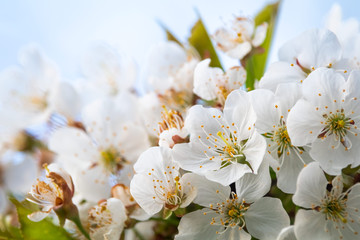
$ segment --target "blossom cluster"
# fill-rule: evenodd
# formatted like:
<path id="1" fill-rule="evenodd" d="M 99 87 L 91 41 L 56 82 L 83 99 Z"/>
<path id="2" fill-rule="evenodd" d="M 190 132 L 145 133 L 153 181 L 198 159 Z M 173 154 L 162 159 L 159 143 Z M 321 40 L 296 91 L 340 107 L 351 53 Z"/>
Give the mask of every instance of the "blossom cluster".
<path id="1" fill-rule="evenodd" d="M 102 44 L 92 48 L 82 64 L 82 78 L 72 81 L 63 80 L 56 65 L 35 46 L 29 46 L 20 53 L 18 66 L 5 69 L 0 75 L 0 216 L 10 216 L 14 210 L 7 199 L 9 193 L 19 197 L 27 192 L 26 200 L 40 206 L 39 210 L 27 216 L 36 223 L 48 217 L 79 239 L 240 239 L 299 239 L 357 239 L 360 235 L 360 103 L 360 34 L 359 23 L 342 21 L 336 6 L 330 15 L 327 28 L 308 30 L 285 43 L 279 50 L 279 61 L 268 65 L 268 69 L 252 90 L 245 84 L 248 76 L 246 62 L 253 56 L 264 50 L 262 46 L 269 32 L 267 21 L 257 25 L 251 18 L 235 17 L 230 28 L 219 28 L 212 37 L 218 50 L 239 61 L 239 65 L 233 66 L 224 71 L 221 66 L 212 67 L 213 59 L 200 55 L 193 47 L 173 41 L 161 42 L 150 50 L 144 71 L 147 89 L 146 94 L 139 94 L 135 84 L 137 68 L 134 62 L 119 54 L 110 46 Z"/>

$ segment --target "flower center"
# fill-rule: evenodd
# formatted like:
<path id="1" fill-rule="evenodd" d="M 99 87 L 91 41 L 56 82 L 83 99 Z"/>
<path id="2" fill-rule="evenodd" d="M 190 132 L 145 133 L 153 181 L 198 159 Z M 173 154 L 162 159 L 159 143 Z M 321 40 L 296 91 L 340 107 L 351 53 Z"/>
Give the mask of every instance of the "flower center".
<path id="1" fill-rule="evenodd" d="M 289 137 L 286 125 L 280 125 L 277 130 L 274 131 L 273 134 L 270 134 L 271 140 L 277 144 L 277 154 L 279 158 L 283 155 L 283 153 L 287 151 L 288 148 L 292 146 L 291 143 L 290 137 Z"/>
<path id="2" fill-rule="evenodd" d="M 351 126 L 355 124 L 354 120 L 351 119 L 345 116 L 343 108 L 342 110 L 336 113 L 329 114 L 325 114 L 322 116 L 326 119 L 324 120 L 326 121 L 322 122 L 325 126 L 322 131 L 319 135 L 318 137 L 322 139 L 323 139 L 331 135 L 335 137 L 336 141 L 340 141 L 345 148 L 348 149 L 351 147 L 351 143 L 347 137 L 346 139 L 346 136 L 348 132 L 351 128 Z"/>
<path id="3" fill-rule="evenodd" d="M 165 104 L 165 105 L 170 107 L 174 109 L 181 110 L 185 109 L 188 106 L 192 105 L 193 97 L 191 92 L 183 90 L 184 91 L 177 91 L 173 89 L 169 89 L 163 94 L 158 94 L 159 100 Z"/>
<path id="4" fill-rule="evenodd" d="M 105 169 L 109 171 L 114 174 L 118 171 L 122 169 L 125 163 L 126 164 L 127 163 L 126 159 L 117 151 L 113 148 L 110 148 L 100 153 L 102 158 L 101 161 Z"/>
<path id="5" fill-rule="evenodd" d="M 225 227 L 225 232 L 227 227 L 239 227 L 239 229 L 241 229 L 245 227 L 245 221 L 244 216 L 246 212 L 249 208 L 249 204 L 248 204 L 244 201 L 239 201 L 239 200 L 236 194 L 232 192 L 232 198 L 226 200 L 226 201 L 219 203 L 216 204 L 216 206 L 210 204 L 210 209 L 215 211 L 218 215 L 218 216 L 212 218 L 211 222 L 209 223 L 212 225 L 221 225 Z M 217 232 L 217 234 L 222 234 L 218 232 Z"/>
<path id="6" fill-rule="evenodd" d="M 345 211 L 347 199 L 330 197 L 330 198 L 325 200 L 324 204 L 321 206 L 321 210 L 319 210 L 325 214 L 327 219 L 330 220 L 337 222 L 339 220 L 346 224 L 347 220 L 348 213 Z"/>
<path id="7" fill-rule="evenodd" d="M 184 122 L 182 116 L 180 112 L 175 110 L 168 110 L 164 105 L 163 108 L 164 109 L 161 113 L 161 117 L 162 121 L 158 123 L 159 125 L 159 134 L 166 130 L 173 128 L 181 130 L 183 127 L 184 126 Z"/>
<path id="8" fill-rule="evenodd" d="M 105 200 L 98 205 L 94 207 L 89 210 L 89 224 L 90 230 L 91 232 L 95 232 L 98 229 L 111 225 L 113 221 L 112 219 L 112 215 L 107 206 L 107 202 Z"/>
<path id="9" fill-rule="evenodd" d="M 242 151 L 244 148 L 247 141 L 248 140 L 244 140 L 240 142 L 240 144 L 237 143 L 237 137 L 236 137 L 232 134 L 227 138 L 225 138 L 225 137 L 221 131 L 220 130 L 217 134 L 223 142 L 225 145 L 216 149 L 217 152 L 224 155 L 226 159 L 222 160 L 221 164 L 221 168 L 223 168 L 233 163 L 247 164 L 250 168 L 251 169 L 252 169 L 251 165 L 246 161 L 246 157 L 244 153 Z"/>

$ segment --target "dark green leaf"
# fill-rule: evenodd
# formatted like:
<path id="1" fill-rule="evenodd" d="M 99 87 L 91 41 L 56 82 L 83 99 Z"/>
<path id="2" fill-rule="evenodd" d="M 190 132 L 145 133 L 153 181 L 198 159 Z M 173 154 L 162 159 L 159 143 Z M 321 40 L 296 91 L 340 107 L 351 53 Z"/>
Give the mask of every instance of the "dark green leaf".
<path id="1" fill-rule="evenodd" d="M 28 219 L 27 215 L 33 212 L 33 211 L 23 205 L 14 198 L 10 198 L 11 201 L 16 207 L 20 224 L 20 228 L 23 236 L 25 240 L 64 240 L 73 239 L 67 231 L 60 227 L 55 225 L 49 220 L 45 219 L 39 222 L 33 222 Z"/>
<path id="2" fill-rule="evenodd" d="M 260 47 L 263 53 L 255 53 L 249 57 L 246 61 L 247 78 L 246 82 L 246 86 L 248 90 L 254 89 L 255 80 L 260 80 L 264 73 L 271 45 L 273 32 L 275 27 L 277 18 L 280 1 L 270 4 L 266 6 L 256 15 L 255 20 L 255 25 L 258 26 L 264 22 L 268 22 L 268 28 L 266 37 L 263 43 Z"/>
<path id="3" fill-rule="evenodd" d="M 191 45 L 197 50 L 200 55 L 202 59 L 209 58 L 211 59 L 210 67 L 218 67 L 222 68 L 221 64 L 214 47 L 209 36 L 205 27 L 201 19 L 201 17 L 195 24 L 192 29 L 191 31 L 191 35 L 188 40 L 190 44 Z"/>

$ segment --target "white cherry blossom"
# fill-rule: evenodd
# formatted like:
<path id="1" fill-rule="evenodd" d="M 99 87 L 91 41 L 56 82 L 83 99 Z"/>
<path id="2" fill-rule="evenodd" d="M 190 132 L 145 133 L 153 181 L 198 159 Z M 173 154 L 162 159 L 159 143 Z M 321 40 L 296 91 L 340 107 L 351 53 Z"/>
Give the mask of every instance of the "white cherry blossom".
<path id="1" fill-rule="evenodd" d="M 58 154 L 57 161 L 64 166 L 64 168 L 72 174 L 77 190 L 87 199 L 95 202 L 99 200 L 110 196 L 110 177 L 114 176 L 127 185 L 131 178 L 128 174 L 132 175 L 132 168 L 133 164 L 141 153 L 149 147 L 146 131 L 135 121 L 136 111 L 133 114 L 135 106 L 128 101 L 128 105 L 123 106 L 124 102 L 117 102 L 115 97 L 114 99 L 108 99 L 98 100 L 85 107 L 83 111 L 83 120 L 86 132 L 76 128 L 68 127 L 59 129 L 50 137 L 49 148 L 53 151 Z"/>
<path id="2" fill-rule="evenodd" d="M 189 180 L 191 174 L 189 173 L 182 175 L 180 174 L 178 164 L 172 160 L 169 149 L 165 147 L 153 147 L 144 152 L 140 157 L 134 166 L 136 173 L 133 178 L 130 185 L 130 190 L 132 195 L 136 201 L 149 215 L 154 215 L 164 208 L 164 212 L 169 211 L 174 211 L 179 208 L 183 208 L 189 205 L 195 197 L 196 192 Z"/>
<path id="3" fill-rule="evenodd" d="M 256 117 L 255 113 L 251 105 L 250 98 L 247 93 L 241 90 L 236 90 L 231 93 L 226 100 L 223 112 L 213 108 L 205 108 L 198 105 L 191 108 L 185 121 L 185 127 L 190 131 L 190 143 L 176 144 L 173 149 L 174 160 L 178 162 L 183 169 L 203 175 L 210 180 L 218 182 L 226 186 L 239 179 L 246 173 L 250 172 L 256 174 L 259 167 L 264 157 L 266 146 L 265 140 L 254 128 Z"/>
<path id="4" fill-rule="evenodd" d="M 319 162 L 322 168 L 328 173 L 334 175 L 340 174 L 341 170 L 351 163 L 353 167 L 359 166 L 360 162 L 358 157 L 360 153 L 358 129 L 360 112 L 358 101 L 360 97 L 360 73 L 357 71 L 352 71 L 347 82 L 340 73 L 336 73 L 333 69 L 320 68 L 309 75 L 303 84 L 302 90 L 304 98 L 299 100 L 292 109 L 289 114 L 287 122 L 287 127 L 289 135 L 293 145 L 300 146 L 311 145 L 310 155 L 314 160 Z"/>
<path id="5" fill-rule="evenodd" d="M 325 176 L 318 163 L 315 162 L 310 164 L 301 171 L 298 178 L 297 187 L 296 191 L 293 197 L 293 203 L 304 208 L 299 210 L 296 215 L 294 229 L 297 239 L 341 239 L 346 240 L 357 239 L 360 231 L 359 215 L 360 203 L 360 184 L 358 183 L 349 188 L 347 191 L 343 192 L 343 184 L 341 176 L 335 177 L 330 185 Z"/>
<path id="6" fill-rule="evenodd" d="M 124 228 L 125 222 L 127 219 L 125 208 L 121 200 L 115 198 L 111 198 L 101 202 L 89 210 L 88 223 L 89 221 L 90 235 L 91 239 L 96 240 L 104 240 L 102 239 L 111 240 L 117 240 L 119 239 Z"/>
<path id="7" fill-rule="evenodd" d="M 225 73 L 219 68 L 213 68 L 209 67 L 210 59 L 206 59 L 197 64 L 194 73 L 194 93 L 203 99 L 209 101 L 216 100 L 222 107 L 228 95 L 234 90 L 236 90 L 243 86 L 245 82 L 246 78 L 246 72 L 243 67 L 237 66 L 231 68 Z"/>
<path id="8" fill-rule="evenodd" d="M 270 190 L 270 178 L 268 164 L 265 163 L 260 167 L 258 175 L 248 173 L 235 183 L 236 193 L 231 191 L 230 187 L 219 184 L 208 180 L 201 176 L 193 174 L 190 180 L 196 188 L 198 193 L 194 201 L 205 208 L 185 215 L 181 220 L 178 228 L 180 233 L 175 237 L 176 240 L 191 239 L 245 239 L 250 240 L 252 236 L 262 240 L 265 239 L 275 239 L 281 229 L 288 226 L 290 221 L 286 212 L 283 208 L 280 200 L 275 198 L 263 197 Z"/>
<path id="9" fill-rule="evenodd" d="M 217 44 L 217 47 L 224 52 L 231 58 L 242 59 L 254 48 L 258 47 L 264 42 L 267 32 L 268 24 L 265 22 L 260 25 L 256 27 L 254 22 L 252 19 L 244 17 L 236 17 L 231 24 L 230 28 L 221 28 L 216 31 L 213 37 Z"/>

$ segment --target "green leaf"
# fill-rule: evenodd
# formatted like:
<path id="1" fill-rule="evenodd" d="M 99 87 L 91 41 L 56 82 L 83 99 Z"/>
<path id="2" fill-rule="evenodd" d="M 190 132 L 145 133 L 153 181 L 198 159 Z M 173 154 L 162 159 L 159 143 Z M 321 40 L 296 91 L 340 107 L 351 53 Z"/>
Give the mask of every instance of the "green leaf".
<path id="1" fill-rule="evenodd" d="M 10 198 L 11 201 L 16 207 L 20 224 L 20 229 L 25 240 L 64 240 L 73 239 L 68 232 L 64 229 L 60 227 L 55 225 L 49 220 L 45 219 L 39 222 L 33 222 L 28 219 L 27 215 L 32 213 L 33 211 L 23 205 L 14 198 Z"/>
<path id="2" fill-rule="evenodd" d="M 178 44 L 182 47 L 184 47 L 183 45 L 178 39 L 162 22 L 158 21 L 159 24 L 163 29 L 165 31 L 167 40 L 176 42 Z"/>
<path id="3" fill-rule="evenodd" d="M 255 53 L 249 57 L 246 61 L 246 66 L 245 66 L 247 73 L 246 86 L 249 91 L 254 89 L 255 80 L 260 80 L 264 73 L 271 45 L 273 32 L 275 27 L 277 18 L 280 1 L 265 6 L 256 16 L 254 20 L 256 27 L 264 22 L 268 22 L 268 28 L 266 37 L 263 43 L 260 47 L 262 49 L 262 53 Z"/>
<path id="4" fill-rule="evenodd" d="M 192 45 L 197 51 L 202 59 L 209 58 L 211 59 L 210 67 L 217 67 L 222 68 L 221 64 L 214 47 L 209 36 L 205 27 L 200 17 L 199 20 L 196 22 L 191 31 L 191 35 L 188 39 L 190 45 Z"/>

